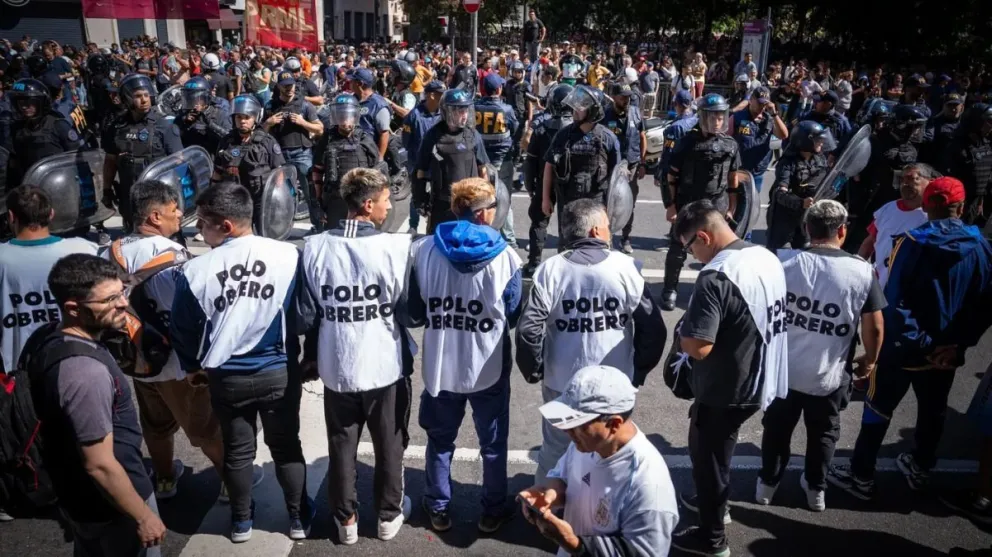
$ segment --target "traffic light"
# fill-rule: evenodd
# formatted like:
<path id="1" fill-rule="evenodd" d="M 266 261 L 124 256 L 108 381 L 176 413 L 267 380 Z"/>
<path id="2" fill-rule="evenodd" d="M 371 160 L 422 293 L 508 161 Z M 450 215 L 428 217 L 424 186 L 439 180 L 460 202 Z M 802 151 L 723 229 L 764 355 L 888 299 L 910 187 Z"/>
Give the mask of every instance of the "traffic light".
<path id="1" fill-rule="evenodd" d="M 449 16 L 437 16 L 437 20 L 440 27 L 443 35 L 447 35 L 449 30 L 448 28 L 449 24 Z"/>

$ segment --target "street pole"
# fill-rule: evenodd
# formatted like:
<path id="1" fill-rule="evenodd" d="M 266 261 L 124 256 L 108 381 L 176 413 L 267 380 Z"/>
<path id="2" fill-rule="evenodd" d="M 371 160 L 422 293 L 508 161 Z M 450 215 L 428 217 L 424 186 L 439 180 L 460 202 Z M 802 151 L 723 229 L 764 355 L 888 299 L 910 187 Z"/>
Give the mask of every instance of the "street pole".
<path id="1" fill-rule="evenodd" d="M 449 30 L 450 52 L 450 61 L 452 69 L 457 63 L 457 59 L 455 42 L 456 32 L 456 18 L 453 16 L 449 16 Z"/>
<path id="2" fill-rule="evenodd" d="M 471 52 L 473 63 L 473 69 L 477 72 L 478 64 L 478 11 L 471 13 L 471 25 L 472 29 Z"/>

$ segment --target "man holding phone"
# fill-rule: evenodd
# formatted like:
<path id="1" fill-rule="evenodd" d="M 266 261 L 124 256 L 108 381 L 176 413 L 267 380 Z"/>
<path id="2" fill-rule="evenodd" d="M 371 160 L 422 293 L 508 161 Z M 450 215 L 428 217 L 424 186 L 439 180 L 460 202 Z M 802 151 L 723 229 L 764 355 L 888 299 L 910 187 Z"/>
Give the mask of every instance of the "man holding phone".
<path id="1" fill-rule="evenodd" d="M 539 408 L 543 416 L 555 427 L 565 431 L 573 442 L 542 485 L 537 485 L 521 492 L 517 496 L 526 519 L 537 527 L 541 533 L 559 545 L 558 557 L 575 554 L 668 555 L 673 531 L 679 520 L 673 485 L 664 458 L 630 419 L 634 407 L 637 390 L 621 370 L 608 366 L 588 366 L 576 372 L 561 396 Z M 551 509 L 564 507 L 563 519 L 557 517 Z"/>

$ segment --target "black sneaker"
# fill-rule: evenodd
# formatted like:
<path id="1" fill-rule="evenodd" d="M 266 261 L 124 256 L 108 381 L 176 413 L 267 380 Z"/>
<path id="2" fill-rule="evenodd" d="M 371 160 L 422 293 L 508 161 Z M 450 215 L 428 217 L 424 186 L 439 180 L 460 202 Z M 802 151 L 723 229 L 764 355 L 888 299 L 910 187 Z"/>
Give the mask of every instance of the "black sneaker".
<path id="1" fill-rule="evenodd" d="M 683 492 L 679 492 L 679 499 L 680 501 L 686 509 L 697 514 L 698 516 L 698 500 L 697 495 L 687 495 Z M 723 521 L 724 526 L 732 523 L 732 519 L 730 513 L 729 503 L 725 510 Z"/>
<path id="2" fill-rule="evenodd" d="M 846 491 L 853 496 L 864 501 L 868 501 L 872 499 L 874 494 L 874 480 L 865 480 L 855 476 L 848 465 L 832 465 L 828 470 L 826 479 L 831 484 Z"/>
<path id="3" fill-rule="evenodd" d="M 532 279 L 535 273 L 539 263 L 532 262 L 528 262 L 522 270 L 522 276 L 524 280 Z"/>
<path id="4" fill-rule="evenodd" d="M 961 490 L 948 492 L 938 496 L 939 500 L 948 508 L 978 523 L 992 525 L 992 501 L 973 490 Z"/>
<path id="5" fill-rule="evenodd" d="M 452 522 L 446 510 L 438 511 L 434 511 L 427 505 L 426 500 L 422 500 L 422 505 L 423 509 L 429 517 L 432 529 L 438 532 L 444 532 L 448 530 L 452 527 Z"/>
<path id="6" fill-rule="evenodd" d="M 723 546 L 715 549 L 710 542 L 704 539 L 700 534 L 699 528 L 695 526 L 691 526 L 674 534 L 672 538 L 672 546 L 684 552 L 695 555 L 699 555 L 713 557 L 730 557 L 731 553 L 729 546 Z"/>
<path id="7" fill-rule="evenodd" d="M 481 532 L 489 534 L 496 532 L 502 525 L 510 521 L 514 516 L 514 512 L 511 510 L 504 510 L 503 512 L 493 515 L 483 514 L 478 523 L 478 528 Z"/>
<path id="8" fill-rule="evenodd" d="M 673 289 L 665 289 L 662 294 L 661 308 L 665 311 L 672 311 L 676 308 L 677 295 L 677 291 Z"/>
<path id="9" fill-rule="evenodd" d="M 926 489 L 930 480 L 930 476 L 929 472 L 919 467 L 911 453 L 902 453 L 897 456 L 896 461 L 897 466 L 903 474 L 910 489 L 914 491 L 918 491 Z"/>

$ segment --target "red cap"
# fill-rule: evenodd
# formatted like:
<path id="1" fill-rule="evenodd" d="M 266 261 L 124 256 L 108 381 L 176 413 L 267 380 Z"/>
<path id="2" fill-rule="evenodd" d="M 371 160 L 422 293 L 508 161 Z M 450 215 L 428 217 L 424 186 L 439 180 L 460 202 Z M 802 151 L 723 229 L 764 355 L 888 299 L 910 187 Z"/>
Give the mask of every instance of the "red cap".
<path id="1" fill-rule="evenodd" d="M 945 205 L 964 202 L 966 197 L 964 186 L 960 180 L 952 177 L 941 177 L 930 182 L 926 187 L 923 196 L 925 209 L 931 207 L 934 202 Z"/>

